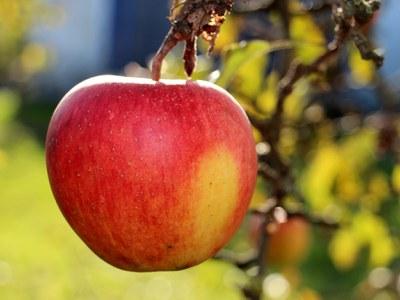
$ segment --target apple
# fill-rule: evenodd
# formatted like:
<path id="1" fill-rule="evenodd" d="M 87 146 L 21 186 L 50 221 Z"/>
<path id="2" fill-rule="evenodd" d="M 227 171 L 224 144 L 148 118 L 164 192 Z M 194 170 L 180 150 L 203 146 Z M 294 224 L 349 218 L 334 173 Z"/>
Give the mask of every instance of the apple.
<path id="1" fill-rule="evenodd" d="M 98 256 L 118 268 L 134 271 L 154 271 L 183 269 L 200 263 L 211 257 L 225 245 L 238 228 L 247 210 L 255 185 L 257 169 L 257 160 L 251 126 L 242 108 L 226 91 L 210 83 L 198 81 L 168 80 L 157 82 L 151 80 L 104 75 L 92 78 L 79 84 L 66 94 L 56 109 L 50 122 L 46 140 L 46 158 L 49 180 L 55 198 L 61 211 L 72 228 L 80 237 Z"/>
<path id="2" fill-rule="evenodd" d="M 283 267 L 296 265 L 305 259 L 309 251 L 311 240 L 311 227 L 308 221 L 301 217 L 290 217 L 285 223 L 270 224 L 268 232 L 265 233 L 268 235 L 265 253 L 266 262 L 271 265 Z M 258 247 L 259 238 L 263 223 L 263 217 L 259 215 L 255 215 L 250 219 L 249 230 L 249 236 L 252 244 L 256 247 Z"/>

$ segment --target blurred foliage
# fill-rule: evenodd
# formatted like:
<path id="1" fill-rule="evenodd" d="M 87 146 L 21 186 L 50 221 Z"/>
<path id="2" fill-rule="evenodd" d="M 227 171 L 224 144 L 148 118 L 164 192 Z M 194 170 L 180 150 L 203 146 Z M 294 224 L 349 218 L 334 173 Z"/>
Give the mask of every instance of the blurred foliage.
<path id="1" fill-rule="evenodd" d="M 263 281 L 264 299 L 316 300 L 323 299 L 399 299 L 400 246 L 400 167 L 398 148 L 399 116 L 393 112 L 388 119 L 385 111 L 364 115 L 352 101 L 352 94 L 342 98 L 334 93 L 336 103 L 327 103 L 332 92 L 352 88 L 376 88 L 378 75 L 372 63 L 362 60 L 354 46 L 348 46 L 329 70 L 300 80 L 285 103 L 283 126 L 279 139 L 278 151 L 291 168 L 296 180 L 293 192 L 285 201 L 288 210 L 301 210 L 339 224 L 341 229 L 334 230 L 313 226 L 304 236 L 303 245 L 300 231 L 291 231 L 304 251 L 301 260 L 289 265 L 271 263 L 268 276 Z M 239 288 L 248 281 L 245 273 L 226 263 L 210 261 L 192 269 L 171 273 L 137 274 L 120 271 L 107 265 L 90 252 L 75 235 L 63 219 L 50 192 L 43 160 L 43 145 L 32 136 L 32 127 L 23 126 L 16 118 L 17 114 L 29 120 L 25 124 L 41 122 L 45 108 L 38 106 L 26 106 L 23 99 L 25 84 L 31 84 L 34 75 L 46 68 L 49 58 L 48 50 L 39 44 L 29 42 L 27 36 L 33 23 L 51 18 L 48 8 L 39 0 L 0 0 L 0 258 L 0 299 L 242 299 Z M 276 109 L 278 84 L 282 75 L 278 67 L 282 65 L 280 53 L 287 51 L 305 63 L 311 62 L 323 52 L 329 39 L 326 30 L 307 13 L 293 13 L 289 31 L 290 41 L 268 39 L 259 25 L 259 36 L 243 42 L 243 37 L 255 36 L 254 23 L 261 22 L 267 29 L 278 25 L 280 20 L 276 14 L 260 17 L 255 15 L 248 21 L 244 15 L 234 15 L 227 20 L 218 39 L 214 56 L 206 56 L 202 45 L 194 79 L 211 80 L 230 91 L 250 115 L 265 119 L 269 119 Z M 254 222 L 250 214 L 226 250 L 243 255 L 253 252 L 258 243 L 254 238 Z M 163 68 L 164 78 L 185 78 L 178 47 L 166 59 Z M 271 185 L 259 177 L 251 208 L 258 208 L 268 202 Z M 302 9 L 298 1 L 291 1 L 291 9 L 296 12 Z M 277 240 L 275 244 L 285 244 L 285 251 L 291 250 L 291 242 Z M 254 128 L 255 141 L 261 142 L 260 133 Z M 267 152 L 269 146 L 261 143 L 256 147 Z M 338 103 L 347 103 L 345 111 Z M 377 98 L 384 98 L 376 89 Z"/>
<path id="2" fill-rule="evenodd" d="M 330 118 L 333 103 L 328 107 L 323 99 L 324 94 L 349 88 L 356 90 L 366 87 L 373 88 L 378 84 L 376 68 L 371 62 L 363 60 L 355 46 L 349 45 L 341 54 L 332 68 L 299 81 L 291 95 L 285 101 L 283 127 L 277 148 L 280 154 L 291 167 L 296 179 L 296 192 L 285 201 L 288 210 L 298 210 L 319 216 L 328 222 L 335 222 L 341 225 L 338 230 L 326 230 L 316 227 L 313 232 L 313 238 L 303 237 L 310 245 L 309 253 L 300 265 L 280 266 L 271 262 L 267 264 L 271 273 L 265 278 L 263 288 L 265 299 L 382 299 L 399 299 L 400 292 L 396 287 L 400 269 L 399 233 L 400 229 L 400 203 L 398 193 L 400 189 L 400 167 L 398 163 L 398 147 L 385 144 L 385 114 L 376 111 L 378 122 L 374 115 L 368 116 L 354 109 L 354 103 L 350 104 L 347 111 L 336 105 L 340 115 Z M 200 54 L 200 63 L 207 61 L 209 72 L 197 73 L 197 79 L 211 80 L 230 91 L 251 116 L 263 119 L 271 117 L 276 109 L 278 84 L 281 77 L 276 54 L 283 50 L 288 50 L 303 63 L 311 63 L 325 51 L 328 40 L 326 33 L 311 15 L 300 13 L 292 17 L 289 30 L 290 43 L 283 40 L 269 41 L 257 38 L 247 41 L 240 41 L 240 36 L 254 20 L 246 24 L 246 18 L 240 15 L 234 16 L 219 37 L 217 54 L 222 66 L 213 69 L 212 59 Z M 250 216 L 228 249 L 244 254 L 254 247 L 254 222 Z M 252 202 L 252 208 L 262 207 L 267 202 L 270 189 L 269 183 L 259 178 Z M 377 283 L 370 277 L 378 270 L 384 270 L 390 278 Z M 285 255 L 303 233 L 294 229 L 293 243 L 281 250 Z M 397 125 L 393 136 L 397 140 L 400 121 L 397 116 L 391 115 Z M 170 64 L 174 66 L 180 51 L 170 57 Z M 267 248 L 286 241 L 283 233 L 280 241 L 267 244 Z M 269 17 L 270 24 L 280 23 L 276 15 Z M 255 140 L 262 143 L 260 135 L 254 128 Z M 292 10 L 299 11 L 300 6 L 293 1 Z M 377 97 L 386 97 L 377 90 Z M 165 69 L 164 74 L 168 77 L 170 73 Z M 350 102 L 353 95 L 347 95 Z"/>
<path id="3" fill-rule="evenodd" d="M 355 47 L 351 47 L 350 51 L 349 60 L 349 65 L 351 72 L 351 76 L 354 82 L 355 83 L 361 86 L 365 86 L 372 83 L 375 75 L 375 68 L 373 62 L 362 59 L 360 53 Z"/>
<path id="4" fill-rule="evenodd" d="M 44 21 L 51 11 L 44 5 L 42 1 L 36 0 L 0 0 L 0 82 L 15 81 L 26 81 L 33 75 L 43 70 L 47 64 L 48 54 L 46 48 L 42 45 L 35 43 L 30 43 L 26 39 L 33 25 L 37 23 L 40 18 Z"/>
<path id="5" fill-rule="evenodd" d="M 326 40 L 323 34 L 320 29 L 317 25 L 313 20 L 311 16 L 307 15 L 293 17 L 291 22 L 290 29 L 291 38 L 295 44 L 295 49 L 296 57 L 305 63 L 311 63 L 313 60 L 324 52 L 326 47 Z"/>

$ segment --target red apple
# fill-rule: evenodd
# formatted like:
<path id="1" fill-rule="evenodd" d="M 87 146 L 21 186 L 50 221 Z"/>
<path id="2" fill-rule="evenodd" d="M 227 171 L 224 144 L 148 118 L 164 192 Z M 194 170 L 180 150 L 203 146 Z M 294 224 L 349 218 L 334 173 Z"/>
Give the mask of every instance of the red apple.
<path id="1" fill-rule="evenodd" d="M 301 263 L 306 257 L 309 251 L 311 240 L 311 227 L 308 221 L 301 217 L 291 217 L 285 222 L 271 226 L 272 230 L 268 234 L 265 256 L 267 263 L 276 266 L 292 266 Z M 256 248 L 258 247 L 261 230 L 267 230 L 262 228 L 263 222 L 263 216 L 255 215 L 250 219 L 249 234 L 250 240 Z"/>
<path id="2" fill-rule="evenodd" d="M 159 82 L 143 79 L 108 76 L 99 76 L 80 83 L 65 96 L 58 106 L 50 122 L 46 143 L 47 169 L 53 193 L 63 214 L 73 229 L 96 254 L 114 266 L 127 270 L 140 271 L 175 270 L 193 266 L 211 257 L 226 244 L 241 223 L 246 211 L 255 185 L 257 165 L 255 148 L 250 124 L 240 106 L 227 92 L 210 83 L 172 80 Z"/>
<path id="3" fill-rule="evenodd" d="M 310 244 L 311 234 L 311 230 L 309 222 L 300 217 L 292 217 L 286 222 L 278 225 L 277 229 L 272 233 L 268 239 L 268 243 L 266 255 L 266 260 L 274 263 L 274 264 L 282 266 L 287 265 L 295 265 L 303 261 L 308 253 Z"/>

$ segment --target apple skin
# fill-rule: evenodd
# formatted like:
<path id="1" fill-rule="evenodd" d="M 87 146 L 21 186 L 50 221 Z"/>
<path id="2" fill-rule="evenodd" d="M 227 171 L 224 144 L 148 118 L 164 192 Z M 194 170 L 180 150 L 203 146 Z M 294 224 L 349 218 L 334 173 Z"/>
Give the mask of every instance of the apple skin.
<path id="1" fill-rule="evenodd" d="M 51 119 L 46 140 L 46 164 L 51 187 L 59 207 L 69 224 L 80 237 L 98 256 L 118 268 L 134 271 L 154 271 L 183 269 L 200 263 L 211 257 L 225 245 L 240 225 L 248 207 L 255 185 L 257 169 L 257 160 L 251 126 L 244 112 L 234 99 L 222 89 L 210 83 L 199 81 L 168 80 L 159 82 L 143 79 L 104 75 L 89 79 L 75 86 L 60 102 Z"/>

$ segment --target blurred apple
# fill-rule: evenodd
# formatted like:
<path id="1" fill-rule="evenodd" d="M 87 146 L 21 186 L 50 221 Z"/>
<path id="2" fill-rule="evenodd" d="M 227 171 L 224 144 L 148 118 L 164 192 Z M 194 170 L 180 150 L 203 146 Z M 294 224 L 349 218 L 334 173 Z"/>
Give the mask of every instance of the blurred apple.
<path id="1" fill-rule="evenodd" d="M 250 124 L 243 110 L 227 92 L 210 83 L 172 80 L 159 82 L 143 79 L 112 76 L 99 76 L 83 82 L 72 89 L 59 104 L 50 122 L 46 143 L 47 169 L 53 193 L 64 216 L 75 231 L 96 254 L 114 266 L 128 270 L 141 271 L 173 270 L 186 268 L 197 264 L 212 256 L 227 243 L 240 224 L 246 212 L 255 184 L 257 169 L 256 153 Z"/>
<path id="2" fill-rule="evenodd" d="M 250 237 L 251 241 L 255 247 L 258 247 L 261 230 L 264 230 L 268 235 L 265 256 L 267 263 L 277 266 L 283 266 L 296 265 L 302 261 L 306 256 L 308 252 L 311 240 L 311 230 L 309 222 L 301 217 L 295 217 L 289 218 L 285 223 L 279 223 L 269 224 L 268 228 L 262 229 L 263 222 L 262 217 L 258 215 L 254 215 L 250 221 Z"/>

